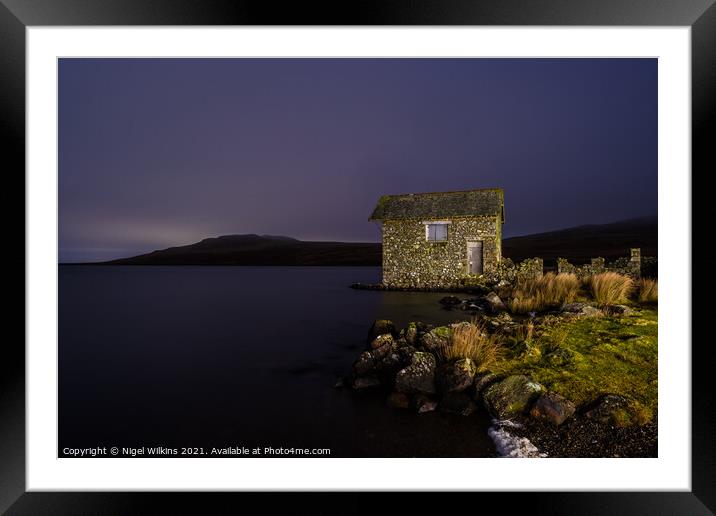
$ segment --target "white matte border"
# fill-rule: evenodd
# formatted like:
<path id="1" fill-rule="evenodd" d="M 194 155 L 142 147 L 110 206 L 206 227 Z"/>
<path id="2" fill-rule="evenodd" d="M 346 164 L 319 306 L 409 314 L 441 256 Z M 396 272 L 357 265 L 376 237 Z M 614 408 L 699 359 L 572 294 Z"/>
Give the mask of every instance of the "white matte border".
<path id="1" fill-rule="evenodd" d="M 303 490 L 312 489 L 335 490 L 690 490 L 691 420 L 690 366 L 691 362 L 690 79 L 690 27 L 555 27 L 313 28 L 155 27 L 113 28 L 29 27 L 27 31 L 27 342 L 27 490 Z M 57 459 L 57 72 L 57 57 L 113 57 L 204 57 L 610 57 L 659 57 L 659 123 L 659 243 L 669 242 L 659 247 L 660 290 L 659 345 L 659 457 L 650 459 L 345 459 L 334 458 L 114 459 Z"/>

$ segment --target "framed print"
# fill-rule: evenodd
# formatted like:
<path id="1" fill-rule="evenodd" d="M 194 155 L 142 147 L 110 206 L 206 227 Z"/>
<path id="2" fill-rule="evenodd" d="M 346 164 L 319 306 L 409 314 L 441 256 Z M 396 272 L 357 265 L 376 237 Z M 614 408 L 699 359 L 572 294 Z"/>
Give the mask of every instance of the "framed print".
<path id="1" fill-rule="evenodd" d="M 692 279 L 692 224 L 710 217 L 692 215 L 692 171 L 710 165 L 716 9 L 708 2 L 649 6 L 624 1 L 596 11 L 583 6 L 446 3 L 441 10 L 385 3 L 362 7 L 351 16 L 314 6 L 273 13 L 249 2 L 162 4 L 150 9 L 129 0 L 82 7 L 69 2 L 24 5 L 8 1 L 1 6 L 3 87 L 8 173 L 25 193 L 24 255 L 23 299 L 24 337 L 9 340 L 3 381 L 2 506 L 10 514 L 62 513 L 132 512 L 159 498 L 142 491 L 469 491 L 491 500 L 499 490 L 536 492 L 514 500 L 547 512 L 589 512 L 594 503 L 620 513 L 684 512 L 709 514 L 713 509 L 713 394 L 707 383 L 710 349 L 692 335 Z M 10 233 L 21 241 L 18 223 Z"/>

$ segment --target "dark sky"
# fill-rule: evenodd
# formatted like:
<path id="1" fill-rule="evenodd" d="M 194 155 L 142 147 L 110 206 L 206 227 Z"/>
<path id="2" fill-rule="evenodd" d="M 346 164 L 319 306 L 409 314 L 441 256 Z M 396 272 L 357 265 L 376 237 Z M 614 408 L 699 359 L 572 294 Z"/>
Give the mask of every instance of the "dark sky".
<path id="1" fill-rule="evenodd" d="M 601 223 L 657 213 L 657 59 L 61 59 L 59 67 L 59 232 L 61 261 L 91 261 L 131 255 L 224 234 L 252 233 L 285 235 L 308 240 L 379 241 L 379 226 L 366 220 L 380 195 L 401 193 L 495 187 L 505 188 L 506 216 L 505 237 L 592 223 Z"/>

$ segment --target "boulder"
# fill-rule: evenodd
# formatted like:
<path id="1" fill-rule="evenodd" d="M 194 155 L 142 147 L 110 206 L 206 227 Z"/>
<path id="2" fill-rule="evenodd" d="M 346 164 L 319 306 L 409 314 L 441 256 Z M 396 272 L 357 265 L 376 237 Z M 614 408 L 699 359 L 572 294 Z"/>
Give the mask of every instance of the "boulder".
<path id="1" fill-rule="evenodd" d="M 424 413 L 431 412 L 435 410 L 437 406 L 437 402 L 427 396 L 423 394 L 417 394 L 413 397 L 411 405 L 414 410 L 419 414 Z"/>
<path id="2" fill-rule="evenodd" d="M 389 349 L 377 362 L 375 368 L 381 380 L 388 385 L 392 385 L 398 371 L 410 364 L 412 355 L 409 353 L 410 348 L 414 354 L 415 349 L 409 347 L 399 348 L 394 343 Z M 380 348 L 372 352 L 373 355 L 380 353 L 383 348 Z"/>
<path id="3" fill-rule="evenodd" d="M 530 415 L 536 419 L 549 421 L 551 423 L 558 426 L 574 414 L 575 410 L 574 404 L 556 393 L 543 393 L 537 400 L 531 408 Z"/>
<path id="4" fill-rule="evenodd" d="M 567 303 L 563 305 L 561 311 L 568 313 L 577 313 L 581 312 L 584 307 L 589 305 L 585 303 L 577 302 L 573 302 L 571 303 Z"/>
<path id="5" fill-rule="evenodd" d="M 373 376 L 356 376 L 353 381 L 353 389 L 357 390 L 361 390 L 379 387 L 381 384 L 377 377 Z"/>
<path id="6" fill-rule="evenodd" d="M 477 368 L 473 361 L 469 358 L 463 358 L 441 365 L 436 372 L 436 386 L 439 392 L 445 393 L 463 391 L 472 385 Z"/>
<path id="7" fill-rule="evenodd" d="M 489 312 L 495 314 L 506 311 L 507 309 L 505 304 L 495 292 L 491 292 L 484 296 L 483 300 L 486 305 Z"/>
<path id="8" fill-rule="evenodd" d="M 421 335 L 430 331 L 436 327 L 433 325 L 421 322 L 415 322 L 418 334 Z"/>
<path id="9" fill-rule="evenodd" d="M 434 381 L 436 362 L 435 358 L 432 354 L 424 352 L 414 352 L 410 365 L 400 370 L 397 374 L 395 380 L 395 389 L 399 392 L 409 394 L 418 393 L 431 394 L 435 392 L 435 379 Z"/>
<path id="10" fill-rule="evenodd" d="M 369 374 L 367 373 L 375 372 L 377 363 L 371 351 L 365 351 L 360 354 L 353 366 L 355 374 L 359 376 Z"/>
<path id="11" fill-rule="evenodd" d="M 405 330 L 405 334 L 404 337 L 408 345 L 415 346 L 418 340 L 418 332 L 416 323 L 410 322 Z"/>
<path id="12" fill-rule="evenodd" d="M 501 280 L 494 286 L 495 292 L 500 298 L 508 298 L 512 290 L 512 285 L 508 280 Z"/>
<path id="13" fill-rule="evenodd" d="M 508 419 L 526 413 L 534 399 L 543 391 L 543 387 L 539 384 L 530 380 L 529 378 L 523 375 L 513 375 L 487 386 L 482 393 L 482 397 L 485 408 L 495 417 L 502 419 Z"/>
<path id="14" fill-rule="evenodd" d="M 371 350 L 370 352 L 375 361 L 380 361 L 383 359 L 393 351 L 397 349 L 396 343 L 392 341 L 390 342 L 384 342 L 381 346 Z"/>
<path id="15" fill-rule="evenodd" d="M 442 348 L 448 345 L 451 333 L 451 329 L 446 326 L 441 326 L 435 328 L 424 334 L 420 337 L 419 344 L 422 349 L 431 353 L 434 353 L 438 351 Z"/>
<path id="16" fill-rule="evenodd" d="M 376 349 L 381 347 L 385 345 L 392 345 L 395 341 L 391 333 L 387 333 L 383 334 L 377 336 L 370 344 L 370 349 Z"/>
<path id="17" fill-rule="evenodd" d="M 571 314 L 578 317 L 594 317 L 603 315 L 603 312 L 599 309 L 585 303 L 575 302 L 571 303 L 568 303 L 563 306 L 561 311 L 567 314 Z"/>
<path id="18" fill-rule="evenodd" d="M 386 334 L 390 334 L 397 337 L 397 331 L 396 327 L 392 321 L 383 319 L 375 320 L 369 331 L 367 341 L 369 343 L 373 342 L 374 339 L 380 335 Z"/>
<path id="19" fill-rule="evenodd" d="M 409 395 L 404 393 L 394 391 L 391 392 L 386 401 L 387 405 L 394 408 L 405 409 L 409 408 L 410 406 L 411 399 Z"/>
<path id="20" fill-rule="evenodd" d="M 418 351 L 415 347 L 408 345 L 396 349 L 396 352 L 400 361 L 402 365 L 401 369 L 404 367 L 406 367 L 412 363 L 413 357 Z"/>
<path id="21" fill-rule="evenodd" d="M 464 392 L 451 392 L 446 394 L 445 394 L 438 404 L 439 411 L 467 416 L 473 413 L 477 407 L 468 394 Z"/>
<path id="22" fill-rule="evenodd" d="M 604 315 L 603 311 L 595 307 L 588 305 L 581 310 L 578 315 L 582 317 L 599 317 Z"/>
<path id="23" fill-rule="evenodd" d="M 628 316 L 634 314 L 635 312 L 633 309 L 625 305 L 613 305 L 609 307 L 609 312 L 614 315 L 624 316 Z"/>
<path id="24" fill-rule="evenodd" d="M 405 334 L 404 336 L 407 343 L 412 346 L 416 346 L 420 345 L 420 341 L 423 335 L 433 329 L 433 326 L 420 322 L 410 322 L 405 330 Z"/>
<path id="25" fill-rule="evenodd" d="M 625 424 L 625 419 L 629 419 L 629 402 L 625 397 L 614 394 L 604 394 L 596 400 L 588 407 L 584 414 L 588 418 L 603 423 L 613 423 L 619 425 Z"/>
<path id="26" fill-rule="evenodd" d="M 481 396 L 483 390 L 488 386 L 502 379 L 500 375 L 488 372 L 476 374 L 474 381 L 473 391 L 473 396 L 475 400 L 479 400 Z"/>

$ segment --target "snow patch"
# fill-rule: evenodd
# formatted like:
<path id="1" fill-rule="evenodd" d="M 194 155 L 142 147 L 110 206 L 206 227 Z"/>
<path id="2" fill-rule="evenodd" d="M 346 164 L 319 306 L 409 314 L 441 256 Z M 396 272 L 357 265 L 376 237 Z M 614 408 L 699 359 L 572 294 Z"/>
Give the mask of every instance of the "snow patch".
<path id="1" fill-rule="evenodd" d="M 503 420 L 494 420 L 492 421 L 494 426 L 501 427 L 505 427 L 520 428 L 523 426 L 522 425 L 514 421 L 507 419 Z"/>
<path id="2" fill-rule="evenodd" d="M 511 434 L 504 428 L 519 428 L 521 425 L 508 420 L 502 421 L 495 421 L 495 426 L 490 427 L 488 434 L 495 444 L 499 455 L 502 457 L 521 458 L 540 458 L 547 457 L 547 453 L 542 453 L 530 440 L 524 437 L 519 437 Z"/>

